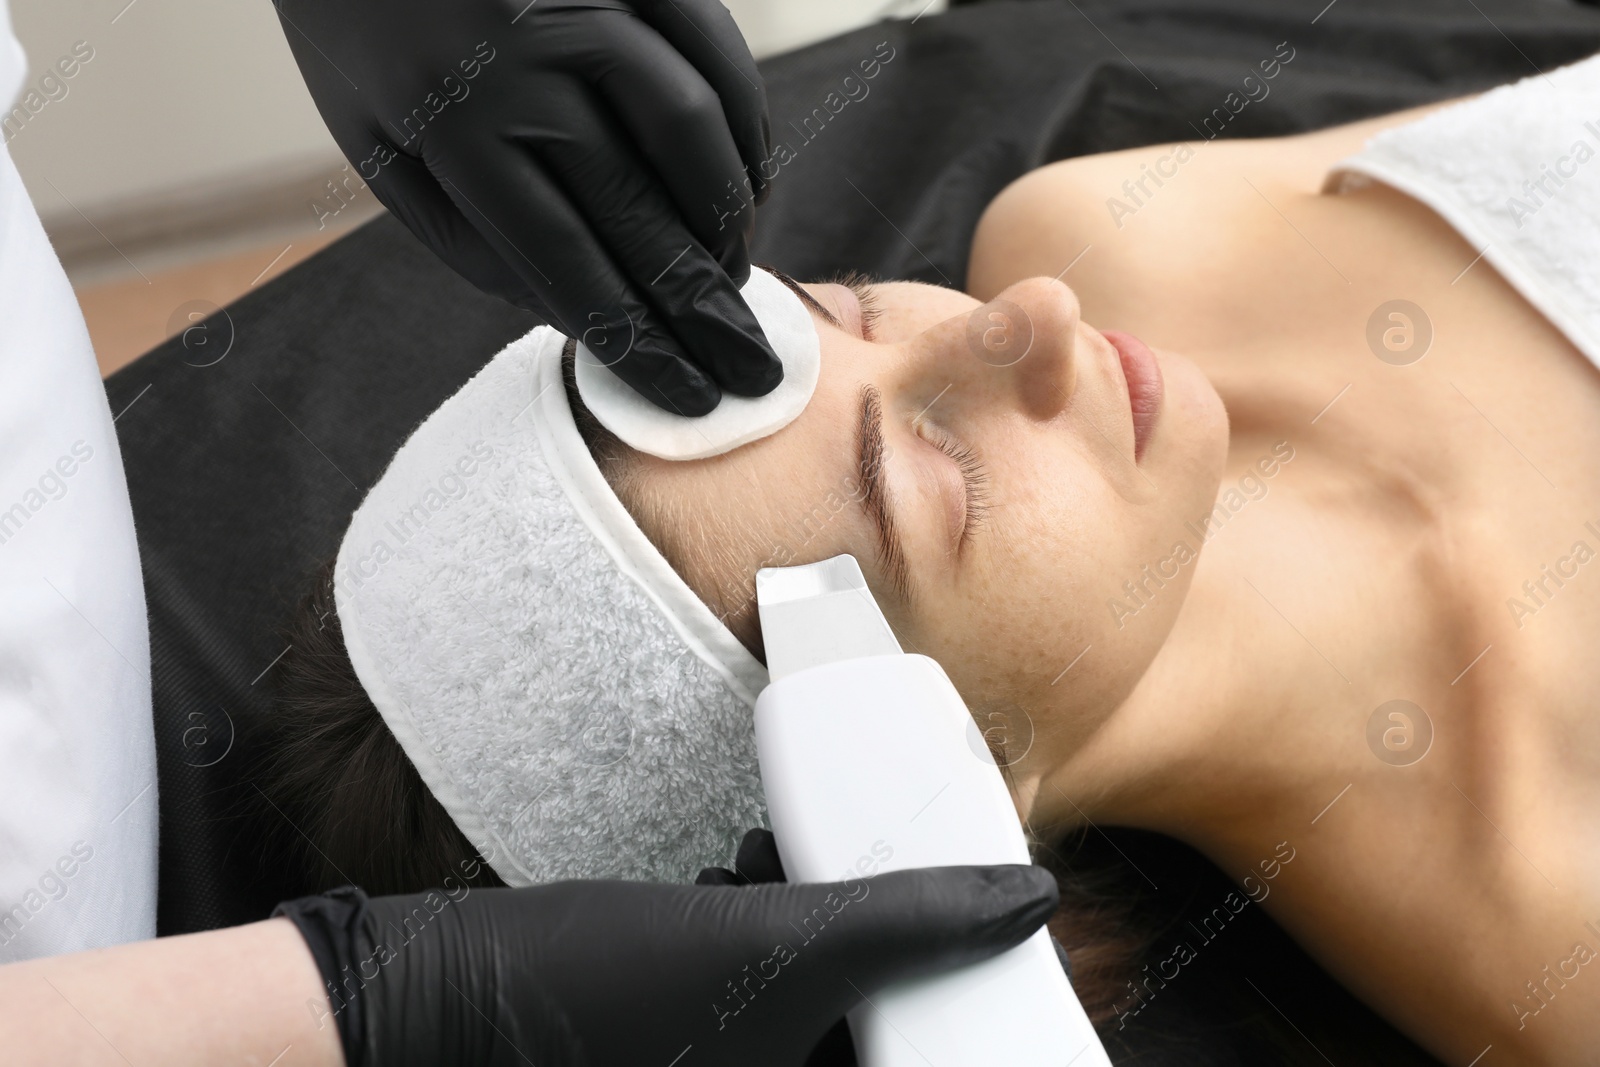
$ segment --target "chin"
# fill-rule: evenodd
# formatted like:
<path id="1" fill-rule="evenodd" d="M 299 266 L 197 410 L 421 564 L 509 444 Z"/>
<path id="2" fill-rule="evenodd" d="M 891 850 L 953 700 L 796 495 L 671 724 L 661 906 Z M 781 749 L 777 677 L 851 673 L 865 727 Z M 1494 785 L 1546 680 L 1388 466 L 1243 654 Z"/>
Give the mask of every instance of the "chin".
<path id="1" fill-rule="evenodd" d="M 1166 350 L 1153 349 L 1162 371 L 1164 390 L 1161 412 L 1145 450 L 1142 466 L 1153 472 L 1160 472 L 1163 485 L 1183 485 L 1186 492 L 1194 492 L 1196 505 L 1210 503 L 1218 489 L 1229 447 L 1229 418 L 1222 399 L 1206 375 L 1188 358 Z M 1166 476 L 1180 478 L 1180 482 L 1168 482 Z"/>

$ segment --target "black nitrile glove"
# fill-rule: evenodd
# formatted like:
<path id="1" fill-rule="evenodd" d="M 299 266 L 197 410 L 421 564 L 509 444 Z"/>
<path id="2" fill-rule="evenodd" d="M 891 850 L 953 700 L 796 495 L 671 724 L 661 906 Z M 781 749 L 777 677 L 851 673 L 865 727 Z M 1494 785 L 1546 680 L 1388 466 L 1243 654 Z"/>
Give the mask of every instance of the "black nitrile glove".
<path id="1" fill-rule="evenodd" d="M 305 936 L 329 989 L 349 1067 L 471 1065 L 562 1067 L 667 1067 L 797 1067 L 845 1012 L 891 983 L 985 959 L 1026 939 L 1044 922 L 1059 901 L 1053 877 L 1038 867 L 1012 865 L 911 870 L 831 884 L 675 885 L 603 881 L 567 882 L 517 889 L 469 889 L 369 899 L 353 888 L 279 905 Z"/>
<path id="2" fill-rule="evenodd" d="M 762 828 L 748 830 L 741 842 L 733 868 L 704 868 L 695 881 L 701 885 L 747 885 L 784 882 L 786 878 L 773 832 Z M 858 1063 L 847 1021 L 842 1019 L 824 1035 L 805 1063 L 805 1067 L 857 1067 Z M 1073 979 L 1070 961 L 1063 945 L 1052 934 L 1051 941 L 1069 982 Z"/>
<path id="3" fill-rule="evenodd" d="M 766 184 L 760 171 L 770 154 L 764 83 L 733 20 L 719 0 L 274 0 L 285 33 L 317 106 L 338 144 L 379 200 L 445 262 L 481 288 L 534 312 L 590 349 L 651 402 L 689 416 L 709 412 L 726 392 L 762 396 L 782 381 L 782 367 L 737 289 L 749 276 L 747 241 Z"/>

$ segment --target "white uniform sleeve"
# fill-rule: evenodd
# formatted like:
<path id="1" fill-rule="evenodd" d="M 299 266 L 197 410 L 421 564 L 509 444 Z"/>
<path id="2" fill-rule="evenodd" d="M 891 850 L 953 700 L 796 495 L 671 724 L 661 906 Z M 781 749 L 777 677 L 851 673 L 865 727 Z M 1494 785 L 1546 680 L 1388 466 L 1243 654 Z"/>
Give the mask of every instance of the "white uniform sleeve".
<path id="1" fill-rule="evenodd" d="M 6 149 L 0 147 L 0 963 L 155 936 L 156 791 L 147 618 L 130 503 L 111 415 L 81 311 Z M 0 100 L 8 104 L 22 80 L 21 55 L 0 2 Z"/>

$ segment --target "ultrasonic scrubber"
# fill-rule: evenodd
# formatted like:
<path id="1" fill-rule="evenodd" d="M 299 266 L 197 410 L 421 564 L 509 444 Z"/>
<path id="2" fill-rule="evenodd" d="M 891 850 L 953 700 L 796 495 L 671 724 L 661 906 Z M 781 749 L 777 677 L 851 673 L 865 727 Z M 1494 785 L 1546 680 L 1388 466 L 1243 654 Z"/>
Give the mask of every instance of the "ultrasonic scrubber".
<path id="1" fill-rule="evenodd" d="M 756 581 L 759 613 L 771 682 L 760 694 L 754 712 L 758 757 L 771 823 L 787 878 L 796 883 L 859 877 L 861 860 L 870 857 L 878 873 L 914 867 L 1031 863 L 1023 831 L 999 768 L 956 689 L 936 660 L 903 652 L 874 599 L 853 556 L 842 555 L 806 566 L 759 569 Z M 1109 1067 L 1110 1062 L 1063 970 L 1047 930 L 1041 929 L 1019 946 L 978 964 L 891 987 L 850 1013 L 849 1022 L 861 1067 L 985 1067 L 995 1064 L 1065 1067 Z"/>

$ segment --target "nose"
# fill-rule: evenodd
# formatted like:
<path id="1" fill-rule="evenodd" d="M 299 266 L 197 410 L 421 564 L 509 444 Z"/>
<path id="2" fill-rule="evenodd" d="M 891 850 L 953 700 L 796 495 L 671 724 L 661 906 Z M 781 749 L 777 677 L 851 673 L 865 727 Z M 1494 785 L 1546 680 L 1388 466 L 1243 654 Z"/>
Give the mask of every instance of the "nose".
<path id="1" fill-rule="evenodd" d="M 1019 408 L 1031 417 L 1046 421 L 1066 409 L 1076 385 L 1075 349 L 1080 322 L 1080 304 L 1072 289 L 1055 279 L 1039 277 L 1016 282 L 969 315 L 967 330 L 968 349 L 984 365 L 977 368 L 983 377 L 1002 376 L 1006 387 L 1013 392 Z"/>

